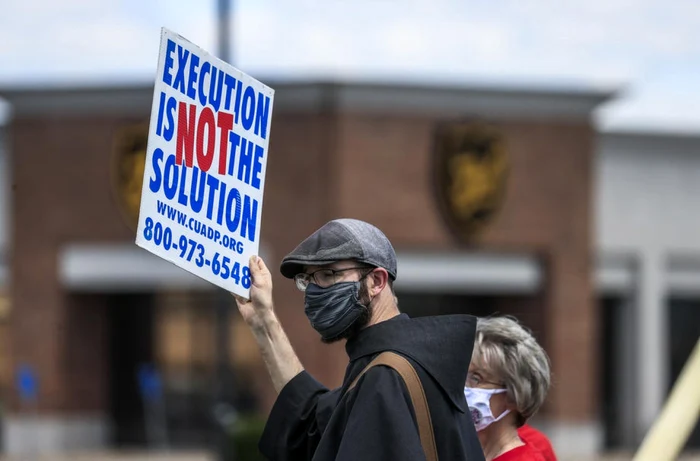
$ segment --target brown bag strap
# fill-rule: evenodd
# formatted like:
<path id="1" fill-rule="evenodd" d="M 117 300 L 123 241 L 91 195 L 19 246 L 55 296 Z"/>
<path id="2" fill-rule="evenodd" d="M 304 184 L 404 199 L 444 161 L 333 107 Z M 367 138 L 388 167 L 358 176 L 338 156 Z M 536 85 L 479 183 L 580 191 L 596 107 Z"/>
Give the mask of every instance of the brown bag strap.
<path id="1" fill-rule="evenodd" d="M 380 365 L 387 366 L 397 371 L 404 381 L 408 389 L 417 419 L 419 435 L 421 442 L 427 461 L 438 461 L 438 457 L 432 424 L 426 396 L 423 387 L 416 371 L 409 361 L 400 355 L 389 351 L 380 354 L 368 364 L 349 386 L 348 391 L 352 390 L 355 386 L 360 378 L 372 367 Z"/>

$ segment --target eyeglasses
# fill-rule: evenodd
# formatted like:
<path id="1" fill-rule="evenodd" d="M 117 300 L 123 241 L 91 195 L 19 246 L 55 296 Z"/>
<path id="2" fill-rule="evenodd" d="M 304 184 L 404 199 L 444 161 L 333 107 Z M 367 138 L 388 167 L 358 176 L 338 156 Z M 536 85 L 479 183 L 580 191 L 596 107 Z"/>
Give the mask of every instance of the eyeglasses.
<path id="1" fill-rule="evenodd" d="M 506 383 L 499 383 L 491 381 L 484 379 L 482 375 L 478 372 L 469 372 L 467 375 L 467 386 L 473 388 L 474 388 L 488 384 L 500 387 L 506 387 Z"/>
<path id="2" fill-rule="evenodd" d="M 322 288 L 326 288 L 338 283 L 339 275 L 343 272 L 350 270 L 367 270 L 369 271 L 362 275 L 362 279 L 374 270 L 374 268 L 365 266 L 337 269 L 320 269 L 308 274 L 306 273 L 302 273 L 296 274 L 294 278 L 297 287 L 301 292 L 305 291 L 310 283 L 314 283 Z"/>

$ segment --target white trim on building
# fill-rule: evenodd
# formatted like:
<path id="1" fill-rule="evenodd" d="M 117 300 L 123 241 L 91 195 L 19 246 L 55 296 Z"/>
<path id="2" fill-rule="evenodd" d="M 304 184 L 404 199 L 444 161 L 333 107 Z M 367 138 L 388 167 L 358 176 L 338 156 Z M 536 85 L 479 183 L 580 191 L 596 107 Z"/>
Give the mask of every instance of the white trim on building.
<path id="1" fill-rule="evenodd" d="M 562 118 L 589 119 L 594 109 L 615 96 L 615 91 L 568 89 L 475 87 L 426 85 L 324 82 L 310 83 L 277 82 L 262 80 L 275 90 L 275 114 L 291 110 L 295 112 L 317 112 L 326 110 L 359 111 L 366 113 L 409 113 L 427 116 L 459 117 L 469 115 L 498 118 Z M 154 88 L 149 85 L 133 85 L 120 87 L 56 87 L 48 89 L 24 88 L 0 88 L 0 96 L 5 97 L 12 106 L 12 117 L 57 114 L 73 114 L 103 112 L 118 115 L 140 114 L 145 115 L 150 113 Z"/>
<path id="2" fill-rule="evenodd" d="M 133 244 L 112 244 L 69 244 L 60 249 L 58 261 L 58 276 L 64 288 L 78 292 L 127 292 L 150 291 L 163 289 L 208 290 L 217 289 L 214 285 Z M 269 254 L 265 244 L 261 244 L 260 254 L 265 260 Z"/>
<path id="3" fill-rule="evenodd" d="M 59 279 L 64 287 L 73 291 L 90 292 L 151 291 L 153 290 L 178 288 L 187 289 L 212 289 L 213 285 L 166 261 L 132 244 L 70 244 L 61 249 L 58 260 Z"/>
<path id="4" fill-rule="evenodd" d="M 447 253 L 433 252 L 403 252 L 399 251 L 397 255 L 399 272 L 395 286 L 397 290 L 404 292 L 471 294 L 533 294 L 538 292 L 542 284 L 543 276 L 540 262 L 534 257 L 524 254 L 511 254 L 452 252 Z"/>

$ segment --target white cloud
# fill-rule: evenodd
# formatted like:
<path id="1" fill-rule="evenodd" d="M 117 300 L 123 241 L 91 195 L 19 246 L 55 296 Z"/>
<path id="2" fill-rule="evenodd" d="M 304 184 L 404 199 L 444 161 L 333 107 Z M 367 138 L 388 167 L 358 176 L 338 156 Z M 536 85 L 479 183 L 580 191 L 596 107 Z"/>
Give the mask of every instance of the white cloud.
<path id="1" fill-rule="evenodd" d="M 0 59 L 3 64 L 0 74 L 0 81 L 18 83 L 50 81 L 56 79 L 64 81 L 94 79 L 111 81 L 134 77 L 144 79 L 152 78 L 156 63 L 161 25 L 169 26 L 182 33 L 188 32 L 197 36 L 192 41 L 209 36 L 214 13 L 197 8 L 193 0 L 188 6 L 180 2 L 180 9 L 173 3 L 170 8 L 154 9 L 151 4 L 144 2 L 127 2 L 115 0 L 70 0 L 58 2 L 51 2 L 44 0 L 28 0 L 17 2 L 10 2 L 0 18 Z M 171 15 L 174 9 L 179 15 Z M 207 23 L 206 15 L 212 16 Z"/>
<path id="2" fill-rule="evenodd" d="M 663 95 L 669 91 L 668 76 L 678 72 L 679 67 L 692 63 L 686 72 L 700 76 L 700 7 L 694 2 L 685 2 L 670 8 L 662 0 L 575 0 L 558 4 L 543 0 L 508 0 L 495 4 L 476 1 L 466 2 L 459 0 L 396 2 L 316 2 L 305 0 L 295 9 L 290 2 L 282 2 L 283 7 L 256 4 L 257 23 L 264 24 L 264 17 L 272 17 L 268 37 L 261 38 L 261 27 L 240 28 L 241 65 L 253 70 L 294 73 L 320 69 L 339 75 L 350 73 L 381 77 L 387 75 L 430 78 L 447 75 L 453 78 L 524 82 L 536 80 L 555 82 L 567 81 L 582 82 L 594 87 L 629 85 L 638 91 L 623 93 L 623 98 L 603 109 L 601 118 L 618 123 L 637 123 L 642 119 L 663 125 L 683 122 L 700 127 L 700 116 L 684 108 L 700 102 L 693 78 L 673 82 L 674 90 L 683 96 L 664 100 Z M 252 0 L 244 1 L 241 14 L 245 15 Z M 264 42 L 266 53 L 258 53 Z"/>
<path id="3" fill-rule="evenodd" d="M 685 108 L 700 101 L 695 86 L 700 74 L 700 2 L 676 2 L 671 9 L 664 0 L 573 0 L 557 3 L 546 0 L 503 0 L 495 3 L 482 0 L 242 0 L 234 1 L 233 44 L 233 64 L 256 76 L 318 74 L 332 76 L 395 77 L 408 80 L 436 79 L 524 82 L 581 82 L 594 86 L 629 83 L 636 92 L 601 111 L 603 120 L 623 120 L 644 117 L 664 123 L 682 118 L 700 127 L 700 116 Z M 65 0 L 57 3 L 44 0 L 7 1 L 0 19 L 0 82 L 22 82 L 40 79 L 92 79 L 152 78 L 157 52 L 159 27 L 167 26 L 216 55 L 215 4 L 184 0 Z M 682 68 L 683 78 L 672 78 Z M 672 92 L 681 96 L 663 98 Z"/>

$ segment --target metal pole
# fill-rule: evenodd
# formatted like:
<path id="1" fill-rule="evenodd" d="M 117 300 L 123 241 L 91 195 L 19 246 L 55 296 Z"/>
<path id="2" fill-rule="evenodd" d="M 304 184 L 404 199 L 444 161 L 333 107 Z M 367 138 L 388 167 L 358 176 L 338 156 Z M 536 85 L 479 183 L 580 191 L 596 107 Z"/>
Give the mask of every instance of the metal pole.
<path id="1" fill-rule="evenodd" d="M 230 32 L 231 4 L 232 0 L 218 0 L 218 46 L 219 58 L 231 64 L 233 58 L 231 54 L 230 42 L 231 36 Z"/>
<path id="2" fill-rule="evenodd" d="M 220 430 L 219 441 L 219 460 L 224 461 L 233 461 L 233 454 L 229 448 L 230 442 L 226 425 L 227 420 L 221 413 L 232 404 L 233 386 L 231 372 L 229 351 L 230 347 L 230 310 L 233 299 L 225 290 L 218 290 L 216 302 L 216 337 L 217 363 L 217 403 L 215 411 L 218 415 L 217 422 Z M 231 18 L 231 6 L 232 0 L 218 0 L 218 9 L 217 14 L 218 18 L 218 48 L 219 58 L 232 65 L 230 22 Z"/>

